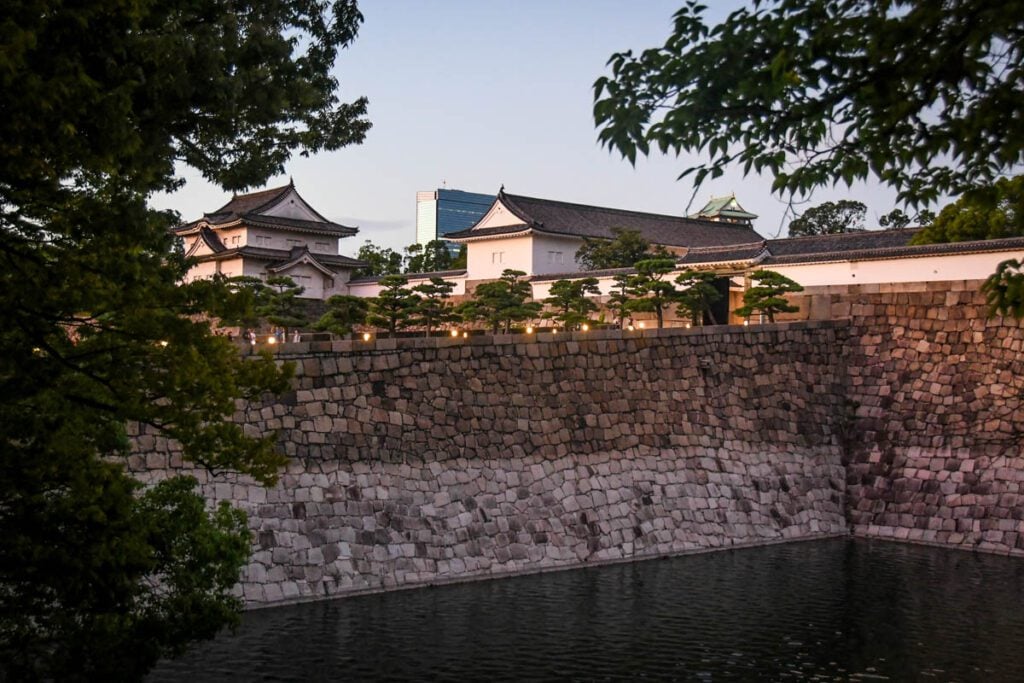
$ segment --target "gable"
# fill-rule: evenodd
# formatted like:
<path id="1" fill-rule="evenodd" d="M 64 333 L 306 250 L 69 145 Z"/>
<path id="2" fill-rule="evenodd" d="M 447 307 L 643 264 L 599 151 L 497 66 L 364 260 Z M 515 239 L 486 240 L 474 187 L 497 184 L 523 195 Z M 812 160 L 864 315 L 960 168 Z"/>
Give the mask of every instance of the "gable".
<path id="1" fill-rule="evenodd" d="M 278 199 L 269 208 L 259 211 L 259 215 L 287 218 L 316 222 L 323 222 L 323 218 L 304 201 L 292 187 Z"/>
<path id="2" fill-rule="evenodd" d="M 480 230 L 488 228 L 501 227 L 516 225 L 521 225 L 525 222 L 510 210 L 511 209 L 498 198 L 484 216 L 473 226 L 472 230 Z"/>

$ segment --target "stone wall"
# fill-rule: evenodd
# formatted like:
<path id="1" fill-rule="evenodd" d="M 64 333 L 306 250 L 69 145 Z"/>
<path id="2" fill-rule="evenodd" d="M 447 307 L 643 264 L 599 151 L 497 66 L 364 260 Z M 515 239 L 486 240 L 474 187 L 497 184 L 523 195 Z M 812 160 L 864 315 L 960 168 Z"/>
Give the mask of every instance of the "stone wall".
<path id="1" fill-rule="evenodd" d="M 841 414 L 844 368 L 833 351 L 844 344 L 843 327 L 815 321 L 788 326 L 519 336 L 463 340 L 412 340 L 293 345 L 284 350 L 299 364 L 295 391 L 276 402 L 242 407 L 237 416 L 253 434 L 276 430 L 291 461 L 279 484 L 268 491 L 241 478 L 198 476 L 209 499 L 234 501 L 248 511 L 256 548 L 241 588 L 250 605 L 569 567 L 587 564 L 846 533 L 840 441 L 833 428 Z M 161 438 L 139 435 L 133 467 L 152 479 L 181 466 L 180 459 Z"/>
<path id="2" fill-rule="evenodd" d="M 989 316 L 977 281 L 893 286 L 861 286 L 825 293 L 819 306 L 835 316 L 848 316 L 851 323 L 847 395 L 852 413 L 847 432 L 848 470 L 847 503 L 850 528 L 857 534 L 1024 555 L 1024 327 L 1020 321 Z"/>
<path id="3" fill-rule="evenodd" d="M 266 490 L 242 478 L 197 476 L 210 500 L 233 500 L 249 512 L 256 550 L 243 578 L 244 596 L 253 605 L 777 541 L 845 533 L 1024 555 L 1024 328 L 1019 321 L 988 317 L 976 282 L 817 288 L 800 300 L 807 317 L 835 319 L 774 325 L 437 340 L 410 339 L 288 345 L 280 351 L 299 365 L 294 391 L 277 401 L 240 407 L 237 417 L 253 435 L 275 430 L 291 462 L 276 488 Z M 179 455 L 159 437 L 138 435 L 132 468 L 151 479 L 182 469 Z"/>

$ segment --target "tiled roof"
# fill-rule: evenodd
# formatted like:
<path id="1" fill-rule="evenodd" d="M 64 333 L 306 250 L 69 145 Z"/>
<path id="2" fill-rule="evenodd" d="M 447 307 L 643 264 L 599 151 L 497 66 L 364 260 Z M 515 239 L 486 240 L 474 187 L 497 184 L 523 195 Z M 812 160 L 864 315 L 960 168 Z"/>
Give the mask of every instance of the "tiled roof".
<path id="1" fill-rule="evenodd" d="M 844 260 L 864 260 L 890 258 L 908 258 L 912 257 L 1011 250 L 1024 250 L 1024 237 L 937 244 L 914 245 L 908 244 L 918 229 L 875 231 L 773 240 L 768 241 L 769 256 L 763 261 L 766 265 L 822 262 Z"/>
<path id="2" fill-rule="evenodd" d="M 449 234 L 445 238 L 455 240 L 520 232 L 530 227 L 540 233 L 586 238 L 613 239 L 612 228 L 618 227 L 636 230 L 649 242 L 657 245 L 693 247 L 749 243 L 762 238 L 750 226 L 578 204 L 507 194 L 502 191 L 497 197 L 523 224 L 497 228 L 471 229 Z"/>
<path id="3" fill-rule="evenodd" d="M 196 227 L 204 225 L 219 226 L 242 222 L 248 225 L 272 228 L 282 228 L 295 231 L 334 235 L 340 237 L 351 236 L 358 232 L 357 228 L 331 222 L 318 213 L 303 200 L 303 204 L 320 220 L 306 220 L 277 216 L 269 216 L 262 213 L 269 210 L 294 191 L 297 196 L 294 185 L 289 185 L 233 197 L 229 202 L 215 211 L 205 214 L 202 219 L 185 224 L 173 229 L 175 234 L 188 234 L 194 232 Z"/>
<path id="4" fill-rule="evenodd" d="M 704 263 L 724 263 L 740 261 L 746 261 L 755 259 L 765 251 L 766 242 L 762 240 L 754 243 L 724 247 L 693 248 L 675 261 L 681 265 L 692 265 Z"/>
<path id="5" fill-rule="evenodd" d="M 310 221 L 291 218 L 250 214 L 242 214 L 241 219 L 249 225 L 267 227 L 281 227 L 304 232 L 318 232 L 332 234 L 341 237 L 353 235 L 359 232 L 357 228 L 329 222 Z"/>
<path id="6" fill-rule="evenodd" d="M 239 215 L 247 213 L 253 213 L 268 209 L 293 188 L 293 183 L 288 185 L 241 195 L 236 195 L 226 204 L 215 211 L 206 214 L 207 218 L 224 215 Z"/>
<path id="7" fill-rule="evenodd" d="M 706 205 L 695 214 L 690 217 L 694 218 L 716 216 L 723 216 L 750 220 L 758 217 L 757 215 L 746 211 L 741 207 L 736 199 L 735 195 L 729 195 L 723 197 L 711 198 Z"/>
<path id="8" fill-rule="evenodd" d="M 273 263 L 284 264 L 295 258 L 293 251 L 250 246 L 229 249 L 215 254 L 208 254 L 198 257 L 198 261 L 222 260 L 239 257 L 251 258 L 256 260 L 267 261 Z M 313 257 L 321 263 L 330 266 L 350 268 L 366 267 L 366 263 L 343 255 L 311 253 Z"/>

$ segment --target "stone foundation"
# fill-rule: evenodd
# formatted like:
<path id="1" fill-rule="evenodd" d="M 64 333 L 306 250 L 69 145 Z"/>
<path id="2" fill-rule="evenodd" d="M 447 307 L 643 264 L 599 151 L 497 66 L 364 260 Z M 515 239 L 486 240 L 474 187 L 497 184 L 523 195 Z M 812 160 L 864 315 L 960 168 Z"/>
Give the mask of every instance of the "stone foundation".
<path id="1" fill-rule="evenodd" d="M 278 353 L 298 364 L 294 390 L 278 401 L 240 406 L 236 417 L 253 435 L 276 431 L 290 463 L 276 488 L 265 490 L 240 478 L 197 476 L 208 499 L 232 501 L 248 511 L 255 549 L 240 588 L 250 606 L 304 599 L 846 533 L 1024 555 L 1024 329 L 1019 321 L 988 317 L 975 282 L 937 285 L 858 286 L 811 292 L 805 302 L 817 312 L 845 319 L 756 326 L 430 340 L 418 339 L 285 345 Z M 150 481 L 184 469 L 172 444 L 148 434 L 137 435 L 131 468 Z"/>

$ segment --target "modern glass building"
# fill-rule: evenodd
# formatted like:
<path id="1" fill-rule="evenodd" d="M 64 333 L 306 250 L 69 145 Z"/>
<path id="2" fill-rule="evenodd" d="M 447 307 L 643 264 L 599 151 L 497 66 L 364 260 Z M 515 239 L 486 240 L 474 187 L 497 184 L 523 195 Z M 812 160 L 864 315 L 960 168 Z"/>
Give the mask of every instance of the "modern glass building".
<path id="1" fill-rule="evenodd" d="M 466 229 L 475 224 L 487 211 L 495 200 L 495 196 L 449 189 L 439 189 L 432 191 L 417 192 L 416 241 L 423 246 L 434 239 L 443 239 L 446 234 Z"/>

